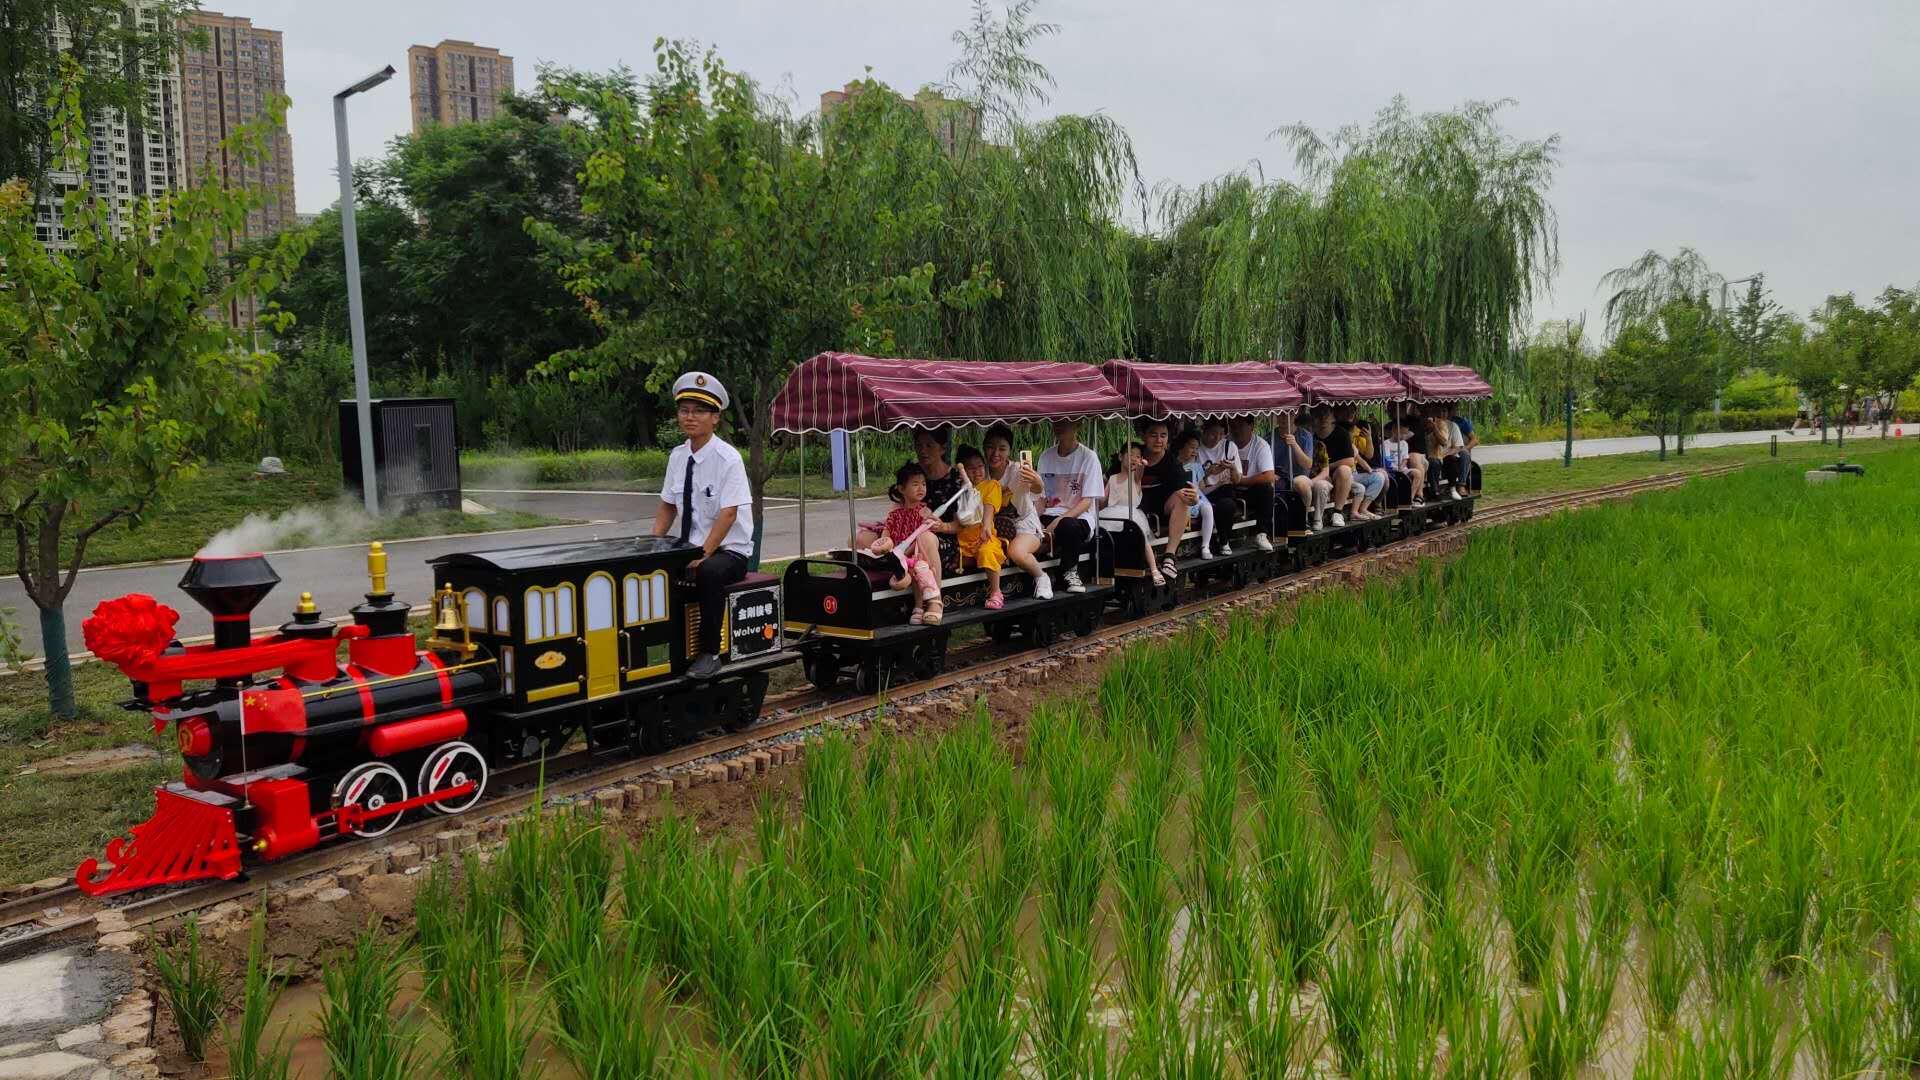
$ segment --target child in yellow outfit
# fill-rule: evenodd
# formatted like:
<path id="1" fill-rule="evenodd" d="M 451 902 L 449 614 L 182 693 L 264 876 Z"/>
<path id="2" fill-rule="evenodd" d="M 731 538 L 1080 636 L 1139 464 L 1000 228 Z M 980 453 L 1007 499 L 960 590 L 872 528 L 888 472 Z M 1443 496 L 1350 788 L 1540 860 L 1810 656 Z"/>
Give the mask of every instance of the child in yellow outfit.
<path id="1" fill-rule="evenodd" d="M 995 610 L 1004 607 L 1004 599 L 1000 589 L 1000 570 L 1006 559 L 1005 549 L 996 531 L 994 518 L 1005 502 L 1004 492 L 997 481 L 987 477 L 984 456 L 973 447 L 962 447 L 955 457 L 982 501 L 984 511 L 982 523 L 963 528 L 956 539 L 963 563 L 970 560 L 985 572 L 990 588 L 984 607 Z"/>

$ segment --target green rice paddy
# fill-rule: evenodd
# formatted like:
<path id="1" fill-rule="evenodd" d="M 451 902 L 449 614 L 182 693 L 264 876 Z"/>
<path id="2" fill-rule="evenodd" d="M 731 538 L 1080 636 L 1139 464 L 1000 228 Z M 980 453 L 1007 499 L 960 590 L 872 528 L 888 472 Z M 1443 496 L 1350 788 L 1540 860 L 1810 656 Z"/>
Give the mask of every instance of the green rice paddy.
<path id="1" fill-rule="evenodd" d="M 579 819 L 527 820 L 493 861 L 439 876 L 423 895 L 417 953 L 450 1073 L 503 1076 L 535 1065 L 574 1075 L 1266 1077 L 1315 1071 L 1372 1077 L 1852 1075 L 1920 1063 L 1920 613 L 1909 586 L 1920 560 L 1920 460 L 1885 454 L 1865 478 L 1808 486 L 1794 469 L 1759 470 L 1475 536 L 1463 556 L 1405 577 L 1313 596 L 1286 610 L 1129 649 L 1089 697 L 1042 705 L 1012 751 L 983 716 L 940 738 L 830 741 L 809 756 L 800 800 L 764 805 L 752 841 L 715 843 L 672 816 L 623 852 Z M 345 1005 L 327 1012 L 327 1042 L 362 1047 Z M 352 986 L 353 957 L 329 985 Z"/>

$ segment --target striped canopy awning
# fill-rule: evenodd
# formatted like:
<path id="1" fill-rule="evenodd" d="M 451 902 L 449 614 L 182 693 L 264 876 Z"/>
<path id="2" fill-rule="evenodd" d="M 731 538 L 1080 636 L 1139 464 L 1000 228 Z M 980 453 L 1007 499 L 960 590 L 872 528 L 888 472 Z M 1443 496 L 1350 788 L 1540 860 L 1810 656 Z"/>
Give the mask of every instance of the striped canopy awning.
<path id="1" fill-rule="evenodd" d="M 1492 396 L 1492 387 L 1478 372 L 1469 367 L 1454 365 L 1439 366 L 1405 365 L 1387 365 L 1393 373 L 1406 388 L 1408 399 L 1418 403 L 1460 401 L 1485 399 Z"/>
<path id="2" fill-rule="evenodd" d="M 1347 363 L 1341 364 L 1276 361 L 1271 365 L 1289 379 L 1304 394 L 1307 405 L 1380 403 L 1406 400 L 1408 390 L 1386 365 L 1373 363 Z"/>
<path id="3" fill-rule="evenodd" d="M 1301 392 L 1270 365 L 1251 361 L 1226 364 L 1169 364 L 1116 359 L 1107 361 L 1099 371 L 1124 398 L 1131 415 L 1156 419 L 1224 417 L 1296 411 L 1304 401 Z"/>
<path id="4" fill-rule="evenodd" d="M 807 360 L 793 371 L 771 406 L 774 430 L 786 433 L 826 433 L 834 430 L 889 431 L 897 428 L 1125 416 L 1128 404 L 1093 365 L 1069 363 L 883 359 L 829 351 Z"/>

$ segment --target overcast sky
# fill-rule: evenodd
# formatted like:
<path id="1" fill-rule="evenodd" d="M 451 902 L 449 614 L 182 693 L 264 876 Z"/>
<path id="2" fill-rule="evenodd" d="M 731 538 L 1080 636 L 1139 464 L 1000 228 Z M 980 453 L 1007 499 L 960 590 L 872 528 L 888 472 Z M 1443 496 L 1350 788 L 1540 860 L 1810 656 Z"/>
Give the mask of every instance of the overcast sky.
<path id="1" fill-rule="evenodd" d="M 1146 182 L 1198 183 L 1257 160 L 1269 175 L 1292 173 L 1285 147 L 1267 134 L 1296 120 L 1324 130 L 1367 119 L 1397 92 L 1424 112 L 1470 99 L 1515 98 L 1506 126 L 1517 137 L 1561 136 L 1563 157 L 1550 197 L 1559 217 L 1562 267 L 1537 317 L 1599 312 L 1598 278 L 1649 248 L 1697 247 L 1729 279 L 1763 270 L 1781 303 L 1803 314 L 1830 292 L 1876 293 L 1886 285 L 1920 282 L 1920 4 L 1912 0 L 1609 0 L 1586 3 L 1492 0 L 1453 4 L 1391 0 L 1279 3 L 1261 0 L 1042 0 L 1039 14 L 1061 28 L 1036 51 L 1059 83 L 1048 111 L 1105 112 L 1130 132 Z M 368 157 L 409 126 L 404 50 L 454 37 L 496 47 L 514 57 L 520 86 L 530 86 L 537 63 L 648 69 L 656 37 L 689 37 L 717 46 L 728 63 L 787 93 L 802 109 L 864 70 L 906 92 L 942 77 L 955 51 L 949 38 L 969 13 L 961 0 L 398 0 L 204 0 L 207 6 L 285 33 L 298 208 L 316 212 L 337 200 L 330 98 L 337 89 L 390 62 L 402 76 L 351 104 L 355 156 Z"/>

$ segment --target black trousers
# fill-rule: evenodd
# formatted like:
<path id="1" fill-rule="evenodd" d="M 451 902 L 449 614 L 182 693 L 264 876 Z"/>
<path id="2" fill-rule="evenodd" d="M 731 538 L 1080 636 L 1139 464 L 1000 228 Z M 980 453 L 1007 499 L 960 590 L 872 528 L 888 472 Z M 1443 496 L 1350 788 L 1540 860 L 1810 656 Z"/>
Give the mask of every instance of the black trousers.
<path id="1" fill-rule="evenodd" d="M 1214 509 L 1216 528 L 1223 529 L 1237 521 L 1242 508 L 1242 504 L 1235 487 L 1224 485 L 1206 493 L 1205 497 Z"/>
<path id="2" fill-rule="evenodd" d="M 1255 532 L 1272 536 L 1275 532 L 1276 492 L 1272 484 L 1254 483 L 1235 487 L 1235 495 L 1245 508 L 1247 518 L 1255 523 Z"/>
<path id="3" fill-rule="evenodd" d="M 1444 475 L 1449 482 L 1465 487 L 1469 480 L 1470 459 L 1465 453 L 1457 453 L 1444 459 Z"/>
<path id="4" fill-rule="evenodd" d="M 745 578 L 748 568 L 748 558 L 722 549 L 703 559 L 694 571 L 694 585 L 700 604 L 701 615 L 698 646 L 700 655 L 716 655 L 719 651 L 720 634 L 724 613 L 723 603 L 726 587 Z"/>
<path id="5" fill-rule="evenodd" d="M 1052 551 L 1061 561 L 1062 572 L 1076 570 L 1077 563 L 1086 549 L 1092 536 L 1092 527 L 1082 519 L 1075 517 L 1058 520 L 1053 530 Z"/>

